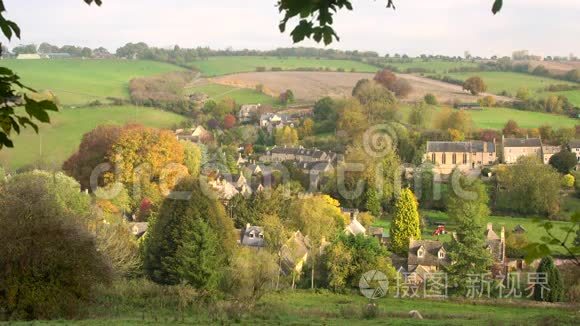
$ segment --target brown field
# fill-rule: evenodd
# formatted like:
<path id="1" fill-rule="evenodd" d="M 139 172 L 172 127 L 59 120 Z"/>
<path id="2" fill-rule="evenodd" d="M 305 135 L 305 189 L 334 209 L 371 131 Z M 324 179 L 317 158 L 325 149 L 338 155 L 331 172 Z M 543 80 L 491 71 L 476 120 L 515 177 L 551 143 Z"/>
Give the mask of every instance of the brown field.
<path id="1" fill-rule="evenodd" d="M 372 79 L 374 74 L 364 73 L 318 72 L 305 72 L 290 71 L 286 72 L 260 72 L 242 73 L 212 78 L 209 81 L 214 83 L 245 88 L 255 88 L 257 84 L 262 84 L 265 92 L 272 96 L 276 96 L 286 89 L 291 89 L 298 100 L 309 102 L 313 102 L 325 96 L 336 97 L 349 97 L 357 81 L 361 79 Z M 458 100 L 465 102 L 476 101 L 478 97 L 473 96 L 463 91 L 460 86 L 450 84 L 413 75 L 399 74 L 400 78 L 406 79 L 413 85 L 414 91 L 402 101 L 415 101 L 423 98 L 425 94 L 432 93 L 442 102 L 451 102 Z M 509 98 L 495 96 L 498 100 L 509 101 Z M 488 94 L 480 94 L 484 96 Z"/>
<path id="2" fill-rule="evenodd" d="M 551 72 L 557 74 L 564 74 L 571 70 L 576 69 L 580 69 L 580 61 L 568 61 L 564 62 L 564 61 L 560 62 L 548 61 L 528 61 L 532 68 L 534 68 L 539 65 L 542 65 Z"/>

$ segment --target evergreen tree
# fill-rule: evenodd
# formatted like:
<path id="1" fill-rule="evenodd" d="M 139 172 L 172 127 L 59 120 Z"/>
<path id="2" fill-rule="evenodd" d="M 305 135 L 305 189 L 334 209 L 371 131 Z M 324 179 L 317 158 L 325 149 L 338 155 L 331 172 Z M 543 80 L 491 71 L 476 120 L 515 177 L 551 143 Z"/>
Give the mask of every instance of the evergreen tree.
<path id="1" fill-rule="evenodd" d="M 448 267 L 447 271 L 449 274 L 450 285 L 456 289 L 460 293 L 466 293 L 467 286 L 468 274 L 482 274 L 488 271 L 492 263 L 491 257 L 488 251 L 485 247 L 484 230 L 484 222 L 488 216 L 489 212 L 487 204 L 489 200 L 485 186 L 480 180 L 468 180 L 464 175 L 459 175 L 458 183 L 454 183 L 453 189 L 450 190 L 447 203 L 447 208 L 449 216 L 457 225 L 454 240 L 450 243 L 449 256 L 453 263 Z M 456 170 L 452 173 L 455 175 L 460 172 Z"/>
<path id="2" fill-rule="evenodd" d="M 162 205 L 158 215 L 153 221 L 145 244 L 144 265 L 146 273 L 153 281 L 163 284 L 178 284 L 183 280 L 197 288 L 209 291 L 216 289 L 223 269 L 235 247 L 235 241 L 233 231 L 233 222 L 227 216 L 221 203 L 207 194 L 203 193 L 197 179 L 189 178 L 181 182 L 174 190 L 189 193 L 189 199 L 167 197 Z"/>
<path id="3" fill-rule="evenodd" d="M 420 222 L 417 207 L 417 201 L 411 190 L 407 188 L 402 190 L 400 197 L 396 200 L 395 209 L 390 231 L 391 239 L 391 247 L 392 251 L 399 254 L 407 253 L 410 237 L 416 240 L 421 238 Z"/>
<path id="4" fill-rule="evenodd" d="M 553 302 L 557 302 L 562 301 L 564 292 L 563 287 L 562 281 L 559 270 L 557 268 L 554 264 L 553 258 L 549 256 L 542 258 L 537 270 L 539 278 L 547 277 L 547 285 L 543 285 L 545 287 L 542 291 L 542 285 L 540 284 L 536 284 L 534 290 L 534 299 L 537 301 Z"/>
<path id="5" fill-rule="evenodd" d="M 365 209 L 373 214 L 374 216 L 379 217 L 381 213 L 381 206 L 380 199 L 378 196 L 376 189 L 373 187 L 368 187 L 365 194 Z"/>

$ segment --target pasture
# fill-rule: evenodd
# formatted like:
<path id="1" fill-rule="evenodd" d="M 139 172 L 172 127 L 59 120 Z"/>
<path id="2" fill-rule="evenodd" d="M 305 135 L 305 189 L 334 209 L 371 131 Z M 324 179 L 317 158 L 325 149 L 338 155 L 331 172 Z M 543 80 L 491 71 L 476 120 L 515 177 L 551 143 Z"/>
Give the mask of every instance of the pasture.
<path id="1" fill-rule="evenodd" d="M 550 85 L 559 84 L 573 84 L 573 83 L 555 79 L 514 72 L 480 72 L 458 73 L 454 73 L 446 74 L 454 78 L 464 80 L 472 76 L 480 76 L 488 87 L 487 91 L 496 94 L 506 91 L 514 96 L 520 88 L 527 88 L 532 94 Z"/>
<path id="2" fill-rule="evenodd" d="M 0 165 L 10 169 L 16 169 L 29 164 L 40 164 L 44 166 L 60 168 L 61 164 L 74 152 L 80 143 L 83 134 L 102 124 L 114 124 L 137 123 L 147 126 L 162 128 L 170 128 L 186 119 L 182 116 L 172 113 L 150 108 L 130 106 L 121 106 L 117 107 L 65 108 L 58 112 L 50 114 L 51 124 L 41 124 L 38 136 L 31 128 L 24 129 L 20 135 L 14 135 L 14 148 L 3 148 L 0 152 Z"/>
<path id="3" fill-rule="evenodd" d="M 131 78 L 159 74 L 184 69 L 170 64 L 160 62 L 136 60 L 92 60 L 74 59 L 52 60 L 2 60 L 2 66 L 9 68 L 19 74 L 23 83 L 39 91 L 50 91 L 56 95 L 60 103 L 67 106 L 80 105 L 96 100 L 104 101 L 108 97 L 129 99 L 128 84 Z"/>
<path id="4" fill-rule="evenodd" d="M 191 67 L 196 69 L 201 72 L 203 76 L 216 76 L 244 72 L 255 72 L 257 67 L 263 67 L 267 70 L 274 68 L 279 68 L 283 70 L 295 70 L 300 68 L 319 69 L 328 69 L 335 71 L 339 69 L 343 69 L 348 72 L 354 69 L 357 72 L 376 72 L 379 68 L 362 62 L 347 60 L 298 57 L 278 57 L 256 56 L 225 56 L 221 57 L 211 57 L 194 61 L 190 63 Z"/>
<path id="5" fill-rule="evenodd" d="M 492 300 L 478 299 L 474 300 L 451 298 L 444 299 L 396 298 L 396 284 L 389 284 L 390 288 L 385 296 L 376 300 L 378 310 L 375 318 L 365 318 L 363 312 L 370 301 L 354 289 L 345 293 L 334 293 L 327 290 L 285 290 L 278 292 L 271 291 L 261 298 L 251 310 L 242 305 L 220 300 L 207 305 L 195 293 L 191 303 L 182 304 L 185 300 L 179 300 L 179 288 L 175 286 L 159 286 L 143 279 L 134 279 L 126 281 L 117 281 L 109 289 L 102 289 L 96 297 L 92 306 L 86 308 L 87 318 L 83 319 L 63 321 L 36 321 L 32 324 L 127 325 L 172 325 L 176 324 L 223 325 L 237 324 L 246 325 L 254 324 L 263 325 L 465 325 L 574 325 L 578 317 L 578 311 L 571 306 L 539 303 L 524 299 L 514 299 L 508 298 Z M 410 310 L 418 310 L 424 319 L 420 320 L 409 318 Z M 12 322 L 13 325 L 31 325 L 27 322 Z M 418 295 L 423 296 L 423 292 L 419 288 Z"/>
<path id="6" fill-rule="evenodd" d="M 491 129 L 502 130 L 508 120 L 515 120 L 521 128 L 537 128 L 543 125 L 549 125 L 554 128 L 573 127 L 580 123 L 580 120 L 561 115 L 540 112 L 526 111 L 508 108 L 494 107 L 490 108 L 485 108 L 480 111 L 467 111 L 473 122 L 474 128 L 487 129 Z M 409 105 L 402 105 L 400 108 L 402 114 L 405 119 L 410 111 Z M 442 108 L 436 106 L 430 116 L 431 120 L 434 120 L 436 115 Z"/>

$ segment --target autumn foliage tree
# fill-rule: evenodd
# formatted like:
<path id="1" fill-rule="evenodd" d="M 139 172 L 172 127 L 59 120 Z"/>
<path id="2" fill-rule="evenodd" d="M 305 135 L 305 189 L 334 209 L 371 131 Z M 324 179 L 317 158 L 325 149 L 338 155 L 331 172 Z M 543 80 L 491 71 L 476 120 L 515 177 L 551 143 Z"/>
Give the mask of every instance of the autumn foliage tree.
<path id="1" fill-rule="evenodd" d="M 477 76 L 474 76 L 469 78 L 464 82 L 463 86 L 463 90 L 469 91 L 472 95 L 478 95 L 478 94 L 486 91 L 487 87 L 482 78 Z"/>
<path id="2" fill-rule="evenodd" d="M 102 125 L 83 135 L 79 148 L 74 154 L 65 161 L 62 167 L 66 174 L 75 178 L 81 185 L 82 189 L 90 189 L 90 176 L 94 169 L 100 164 L 106 162 L 107 155 L 112 146 L 117 140 L 121 132 L 125 129 L 132 128 L 136 126 L 126 126 L 124 127 L 112 125 Z M 98 187 L 103 185 L 102 176 L 98 181 Z"/>
<path id="3" fill-rule="evenodd" d="M 230 129 L 234 127 L 236 123 L 236 119 L 234 115 L 230 114 L 228 114 L 224 117 L 223 124 L 224 128 L 226 129 Z"/>
<path id="4" fill-rule="evenodd" d="M 383 69 L 383 70 L 377 72 L 374 77 L 374 80 L 378 83 L 389 89 L 392 87 L 397 79 L 396 75 L 391 71 L 387 69 Z"/>

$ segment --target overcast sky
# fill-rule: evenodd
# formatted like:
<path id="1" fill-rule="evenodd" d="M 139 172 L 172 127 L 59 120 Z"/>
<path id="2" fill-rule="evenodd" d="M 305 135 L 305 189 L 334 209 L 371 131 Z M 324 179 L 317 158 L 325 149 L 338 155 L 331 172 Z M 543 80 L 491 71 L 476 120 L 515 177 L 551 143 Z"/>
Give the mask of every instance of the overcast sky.
<path id="1" fill-rule="evenodd" d="M 341 38 L 341 42 L 333 43 L 330 47 L 345 50 L 373 50 L 382 54 L 389 53 L 462 55 L 466 49 L 476 56 L 509 55 L 513 50 L 528 49 L 531 53 L 545 55 L 566 55 L 573 53 L 580 55 L 580 0 L 505 0 L 504 9 L 495 17 L 490 10 L 493 0 L 394 0 L 398 10 L 385 9 L 386 0 L 354 0 L 354 12 L 343 11 L 336 15 L 335 28 Z M 143 41 L 151 45 L 162 47 L 178 44 L 183 47 L 208 46 L 212 48 L 257 49 L 265 50 L 293 45 L 290 36 L 277 31 L 281 16 L 275 6 L 277 0 L 104 0 L 102 7 L 88 6 L 81 0 L 3 0 L 7 10 L 6 17 L 18 23 L 22 29 L 22 39 L 11 42 L 10 47 L 23 43 L 40 43 L 44 41 L 58 45 L 72 44 L 93 47 L 104 46 L 113 51 L 124 43 Z M 315 46 L 314 42 L 302 42 L 300 46 Z"/>

